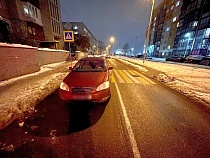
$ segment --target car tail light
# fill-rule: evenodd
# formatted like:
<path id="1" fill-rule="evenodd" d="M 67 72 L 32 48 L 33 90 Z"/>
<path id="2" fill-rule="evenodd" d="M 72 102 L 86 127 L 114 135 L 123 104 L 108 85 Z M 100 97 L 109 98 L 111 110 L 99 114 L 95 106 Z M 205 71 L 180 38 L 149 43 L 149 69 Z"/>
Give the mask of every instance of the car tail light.
<path id="1" fill-rule="evenodd" d="M 60 89 L 61 89 L 65 91 L 69 91 L 69 86 L 65 83 L 63 81 L 60 85 Z"/>
<path id="2" fill-rule="evenodd" d="M 110 81 L 107 81 L 103 83 L 97 87 L 96 91 L 99 91 L 109 88 L 110 83 L 108 82 Z"/>

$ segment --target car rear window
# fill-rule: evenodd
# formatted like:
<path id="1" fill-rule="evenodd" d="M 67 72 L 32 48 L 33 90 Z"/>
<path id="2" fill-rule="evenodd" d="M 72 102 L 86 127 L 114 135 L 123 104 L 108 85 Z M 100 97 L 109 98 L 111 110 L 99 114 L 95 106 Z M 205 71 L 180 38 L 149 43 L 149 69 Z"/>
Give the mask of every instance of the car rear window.
<path id="1" fill-rule="evenodd" d="M 106 70 L 106 67 L 103 60 L 89 60 L 91 61 L 85 60 L 79 60 L 81 61 L 77 61 L 79 62 L 74 66 L 73 71 L 94 71 L 92 72 L 102 71 Z"/>

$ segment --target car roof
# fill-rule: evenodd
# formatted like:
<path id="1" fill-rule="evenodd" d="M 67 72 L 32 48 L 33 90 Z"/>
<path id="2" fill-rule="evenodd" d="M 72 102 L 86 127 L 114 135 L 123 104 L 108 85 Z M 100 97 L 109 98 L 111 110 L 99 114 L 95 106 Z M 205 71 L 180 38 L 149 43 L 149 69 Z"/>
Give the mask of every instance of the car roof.
<path id="1" fill-rule="evenodd" d="M 104 61 L 105 59 L 101 57 L 85 57 L 79 60 L 82 61 L 93 61 L 100 60 Z"/>

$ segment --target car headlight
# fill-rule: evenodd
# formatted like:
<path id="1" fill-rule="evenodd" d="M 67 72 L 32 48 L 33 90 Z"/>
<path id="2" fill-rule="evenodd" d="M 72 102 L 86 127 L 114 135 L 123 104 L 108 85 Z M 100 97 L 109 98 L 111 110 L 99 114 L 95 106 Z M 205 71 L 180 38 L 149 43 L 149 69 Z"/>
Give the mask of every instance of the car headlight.
<path id="1" fill-rule="evenodd" d="M 96 91 L 99 91 L 109 88 L 110 83 L 111 82 L 107 81 L 103 83 L 97 87 Z"/>
<path id="2" fill-rule="evenodd" d="M 68 85 L 66 83 L 62 82 L 60 85 L 60 89 L 64 90 L 65 91 L 69 91 L 70 90 Z"/>

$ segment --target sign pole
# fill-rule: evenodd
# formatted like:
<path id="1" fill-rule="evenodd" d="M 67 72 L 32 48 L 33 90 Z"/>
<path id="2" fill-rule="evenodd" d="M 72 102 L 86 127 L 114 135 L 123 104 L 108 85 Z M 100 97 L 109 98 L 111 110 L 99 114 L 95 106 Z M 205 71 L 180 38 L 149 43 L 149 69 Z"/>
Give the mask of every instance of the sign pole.
<path id="1" fill-rule="evenodd" d="M 64 37 L 64 42 L 68 42 L 69 44 L 69 52 L 71 65 L 72 68 L 72 57 L 71 54 L 72 56 L 71 51 L 71 44 L 69 43 L 74 42 L 74 32 L 72 31 L 63 31 Z"/>
<path id="2" fill-rule="evenodd" d="M 71 45 L 69 41 L 68 44 L 69 42 L 69 48 L 70 58 L 71 68 L 72 66 L 72 60 L 71 49 Z"/>

